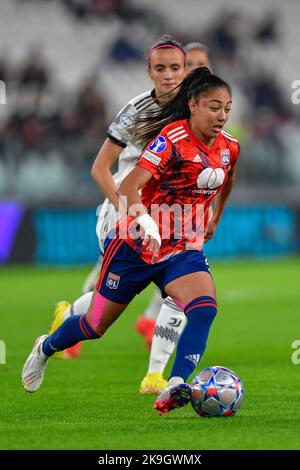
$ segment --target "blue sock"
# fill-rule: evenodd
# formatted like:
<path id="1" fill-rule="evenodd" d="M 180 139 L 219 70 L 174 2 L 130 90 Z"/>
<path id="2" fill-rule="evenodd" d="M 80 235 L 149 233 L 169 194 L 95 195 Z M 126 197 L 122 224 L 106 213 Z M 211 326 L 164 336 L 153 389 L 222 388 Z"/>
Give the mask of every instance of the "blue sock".
<path id="1" fill-rule="evenodd" d="M 55 352 L 63 350 L 76 345 L 79 341 L 100 338 L 90 326 L 86 318 L 86 315 L 76 315 L 72 316 L 62 323 L 60 327 L 56 330 L 45 340 L 42 346 L 42 349 L 45 355 L 52 356 Z"/>
<path id="2" fill-rule="evenodd" d="M 195 299 L 188 304 L 184 310 L 188 320 L 187 324 L 179 340 L 177 347 L 176 355 L 170 377 L 178 376 L 183 378 L 185 382 L 194 370 L 203 354 L 204 353 L 208 336 L 211 325 L 217 313 L 217 305 L 215 299 L 209 296 L 203 296 Z"/>

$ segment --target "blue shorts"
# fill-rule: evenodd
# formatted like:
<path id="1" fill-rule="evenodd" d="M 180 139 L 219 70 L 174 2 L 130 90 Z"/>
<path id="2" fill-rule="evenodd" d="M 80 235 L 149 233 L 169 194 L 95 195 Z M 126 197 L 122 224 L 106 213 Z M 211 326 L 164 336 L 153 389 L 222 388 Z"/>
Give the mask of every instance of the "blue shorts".
<path id="1" fill-rule="evenodd" d="M 99 279 L 96 287 L 102 296 L 116 303 L 126 304 L 130 303 L 133 298 L 147 287 L 153 281 L 160 289 L 163 297 L 167 296 L 164 290 L 165 286 L 172 281 L 185 275 L 196 272 L 210 272 L 208 263 L 203 251 L 193 250 L 187 250 L 177 254 L 157 263 L 149 264 L 143 261 L 139 256 L 124 240 L 107 238 L 105 241 L 105 250 L 102 267 Z"/>

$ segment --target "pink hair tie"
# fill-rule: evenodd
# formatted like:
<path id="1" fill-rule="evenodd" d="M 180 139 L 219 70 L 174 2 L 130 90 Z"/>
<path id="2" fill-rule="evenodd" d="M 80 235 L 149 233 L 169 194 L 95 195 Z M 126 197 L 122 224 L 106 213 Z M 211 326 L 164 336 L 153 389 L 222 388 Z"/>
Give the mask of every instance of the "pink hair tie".
<path id="1" fill-rule="evenodd" d="M 150 51 L 147 56 L 147 61 L 149 62 L 152 55 L 156 50 L 161 49 L 165 49 L 169 48 L 176 49 L 183 53 L 184 56 L 186 56 L 186 53 L 179 47 L 174 45 L 164 44 L 166 45 L 161 45 L 153 47 Z"/>

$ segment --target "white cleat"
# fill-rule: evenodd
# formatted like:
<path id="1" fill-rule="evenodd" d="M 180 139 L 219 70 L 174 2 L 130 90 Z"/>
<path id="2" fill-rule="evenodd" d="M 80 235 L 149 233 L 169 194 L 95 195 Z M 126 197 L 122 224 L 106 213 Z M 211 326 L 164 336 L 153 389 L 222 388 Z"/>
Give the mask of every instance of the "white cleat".
<path id="1" fill-rule="evenodd" d="M 42 384 L 45 370 L 47 364 L 48 358 L 41 350 L 42 344 L 48 336 L 43 334 L 42 336 L 38 337 L 31 352 L 26 361 L 23 367 L 22 372 L 22 381 L 24 389 L 28 392 L 33 392 L 37 391 Z"/>

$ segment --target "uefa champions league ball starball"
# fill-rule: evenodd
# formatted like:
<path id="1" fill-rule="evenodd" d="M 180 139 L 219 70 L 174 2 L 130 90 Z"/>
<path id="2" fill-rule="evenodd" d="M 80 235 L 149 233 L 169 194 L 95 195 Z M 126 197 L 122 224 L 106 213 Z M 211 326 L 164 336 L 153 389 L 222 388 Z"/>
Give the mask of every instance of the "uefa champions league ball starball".
<path id="1" fill-rule="evenodd" d="M 244 388 L 242 383 L 238 376 L 231 370 L 220 366 L 213 366 L 205 369 L 196 375 L 191 384 L 192 391 L 191 394 L 191 404 L 198 415 L 204 417 L 225 417 L 230 416 L 238 412 L 244 400 Z"/>

